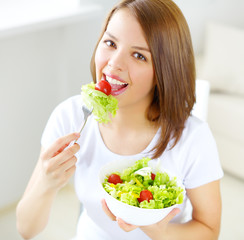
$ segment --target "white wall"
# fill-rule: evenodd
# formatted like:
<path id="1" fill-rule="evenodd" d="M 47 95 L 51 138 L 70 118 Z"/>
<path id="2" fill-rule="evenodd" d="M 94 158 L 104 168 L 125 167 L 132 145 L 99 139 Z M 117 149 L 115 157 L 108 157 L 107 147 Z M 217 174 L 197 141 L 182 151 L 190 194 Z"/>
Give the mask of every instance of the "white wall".
<path id="1" fill-rule="evenodd" d="M 40 140 L 43 129 L 50 114 L 54 107 L 61 101 L 75 94 L 80 94 L 80 88 L 83 83 L 91 81 L 89 66 L 91 54 L 101 28 L 101 16 L 103 16 L 103 12 L 95 16 L 89 17 L 75 23 L 71 23 L 65 26 L 53 27 L 46 29 L 33 30 L 18 34 L 0 38 L 0 151 L 1 155 L 0 160 L 0 188 L 1 192 L 0 201 L 0 209 L 17 201 L 22 194 L 30 176 L 38 157 L 40 149 Z"/>
<path id="2" fill-rule="evenodd" d="M 239 27 L 244 27 L 244 14 L 243 16 L 244 8 L 244 0 L 174 0 L 181 9 L 185 16 L 188 22 L 191 31 L 194 48 L 197 55 L 203 51 L 204 39 L 205 28 L 207 23 L 212 21 L 222 23 Z"/>

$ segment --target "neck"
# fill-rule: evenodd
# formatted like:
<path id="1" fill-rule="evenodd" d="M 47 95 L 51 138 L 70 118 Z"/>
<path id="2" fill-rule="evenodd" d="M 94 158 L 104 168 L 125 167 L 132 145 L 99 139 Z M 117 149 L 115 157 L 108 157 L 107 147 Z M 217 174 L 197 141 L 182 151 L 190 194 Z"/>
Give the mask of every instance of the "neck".
<path id="1" fill-rule="evenodd" d="M 125 108 L 121 107 L 117 112 L 115 117 L 113 118 L 112 119 L 111 123 L 105 125 L 108 127 L 112 129 L 116 130 L 120 129 L 120 131 L 128 130 L 135 131 L 141 130 L 143 128 L 149 128 L 154 127 L 152 123 L 147 119 L 145 106 L 144 108 L 139 108 L 127 107 Z"/>
<path id="2" fill-rule="evenodd" d="M 107 124 L 99 124 L 100 132 L 104 142 L 107 147 L 111 151 L 121 155 L 131 155 L 139 153 L 145 149 L 150 143 L 158 130 L 158 126 L 147 120 L 146 115 L 146 111 L 141 109 L 137 109 L 123 108 L 121 107 L 116 114 L 115 118 L 112 118 L 111 122 Z"/>

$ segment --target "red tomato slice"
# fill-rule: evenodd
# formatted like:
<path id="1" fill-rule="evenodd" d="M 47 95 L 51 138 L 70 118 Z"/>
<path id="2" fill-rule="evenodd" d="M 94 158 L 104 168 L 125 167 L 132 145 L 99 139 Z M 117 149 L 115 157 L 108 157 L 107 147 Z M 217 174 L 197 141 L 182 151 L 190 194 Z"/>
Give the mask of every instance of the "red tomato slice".
<path id="1" fill-rule="evenodd" d="M 153 197 L 152 193 L 148 190 L 142 190 L 140 193 L 140 198 L 138 198 L 139 203 L 140 203 L 145 200 L 149 201 L 148 202 L 153 199 Z"/>
<path id="2" fill-rule="evenodd" d="M 151 173 L 151 179 L 154 180 L 156 175 L 153 173 Z"/>
<path id="3" fill-rule="evenodd" d="M 99 81 L 97 84 L 96 82 L 95 89 L 96 90 L 100 91 L 102 92 L 106 94 L 106 95 L 110 95 L 111 93 L 111 86 L 107 81 L 103 80 Z"/>
<path id="4" fill-rule="evenodd" d="M 120 177 L 119 175 L 115 174 L 111 174 L 108 179 L 108 182 L 111 183 L 115 184 L 116 185 L 118 183 L 123 183 L 123 182 Z"/>

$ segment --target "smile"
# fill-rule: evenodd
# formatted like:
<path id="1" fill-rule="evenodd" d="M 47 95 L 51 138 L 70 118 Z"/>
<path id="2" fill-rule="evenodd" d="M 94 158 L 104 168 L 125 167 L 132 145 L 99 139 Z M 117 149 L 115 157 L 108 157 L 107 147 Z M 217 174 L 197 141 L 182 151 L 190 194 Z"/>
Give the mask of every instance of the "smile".
<path id="1" fill-rule="evenodd" d="M 105 77 L 106 81 L 108 81 L 111 86 L 111 94 L 114 96 L 120 95 L 122 93 L 127 89 L 128 84 L 124 82 L 108 76 L 106 74 Z"/>

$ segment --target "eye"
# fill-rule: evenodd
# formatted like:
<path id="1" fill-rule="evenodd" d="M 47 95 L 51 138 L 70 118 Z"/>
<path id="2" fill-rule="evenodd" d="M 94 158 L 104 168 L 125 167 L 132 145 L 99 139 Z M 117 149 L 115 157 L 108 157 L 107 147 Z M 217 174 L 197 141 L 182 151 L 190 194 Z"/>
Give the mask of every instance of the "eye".
<path id="1" fill-rule="evenodd" d="M 116 44 L 111 40 L 106 40 L 104 41 L 105 43 L 108 47 L 112 47 L 116 48 Z"/>
<path id="2" fill-rule="evenodd" d="M 137 52 L 132 55 L 137 59 L 144 61 L 146 61 L 146 58 L 141 54 Z"/>

